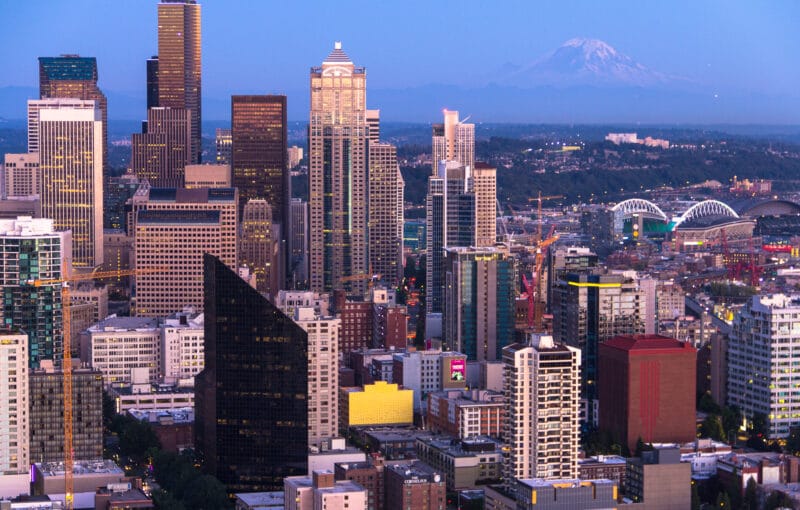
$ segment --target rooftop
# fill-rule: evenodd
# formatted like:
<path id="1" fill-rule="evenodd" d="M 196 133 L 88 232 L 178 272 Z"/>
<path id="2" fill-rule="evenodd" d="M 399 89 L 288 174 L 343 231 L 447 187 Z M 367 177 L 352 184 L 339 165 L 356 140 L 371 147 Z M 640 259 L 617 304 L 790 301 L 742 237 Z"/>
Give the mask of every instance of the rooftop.
<path id="1" fill-rule="evenodd" d="M 75 460 L 73 470 L 73 475 L 113 475 L 124 476 L 124 471 L 110 459 L 99 459 L 95 460 Z M 36 467 L 41 474 L 46 477 L 63 477 L 65 472 L 64 462 L 48 462 L 46 463 L 35 463 Z"/>
<path id="2" fill-rule="evenodd" d="M 139 210 L 137 216 L 137 223 L 154 225 L 157 224 L 210 224 L 215 225 L 220 223 L 220 211 L 212 210 Z"/>
<path id="3" fill-rule="evenodd" d="M 156 330 L 158 327 L 158 319 L 154 318 L 134 317 L 118 317 L 113 315 L 92 326 L 88 330 L 93 333 L 104 332 L 135 331 L 143 331 Z"/>
<path id="4" fill-rule="evenodd" d="M 334 48 L 329 55 L 325 58 L 324 63 L 352 63 L 352 59 L 342 50 L 342 43 L 338 41 L 334 43 Z"/>
<path id="5" fill-rule="evenodd" d="M 616 485 L 616 482 L 608 479 L 582 480 L 583 479 L 543 479 L 536 478 L 532 479 L 524 479 L 518 480 L 518 483 L 526 485 L 532 488 L 536 488 L 553 487 L 557 489 L 571 488 L 575 488 L 583 486 L 588 487 L 602 485 Z"/>
<path id="6" fill-rule="evenodd" d="M 621 335 L 614 337 L 602 344 L 607 347 L 629 351 L 640 351 L 669 349 L 676 350 L 695 350 L 690 343 L 680 341 L 676 339 L 660 335 L 650 335 L 640 334 L 638 335 Z"/>
<path id="7" fill-rule="evenodd" d="M 274 506 L 282 509 L 284 506 L 284 491 L 277 491 L 274 492 L 235 493 L 237 500 L 249 506 L 262 507 L 267 506 Z"/>
<path id="8" fill-rule="evenodd" d="M 63 55 L 59 57 L 39 57 L 40 70 L 44 73 L 49 80 L 80 80 L 97 81 L 97 66 L 95 57 L 81 57 L 77 55 Z"/>

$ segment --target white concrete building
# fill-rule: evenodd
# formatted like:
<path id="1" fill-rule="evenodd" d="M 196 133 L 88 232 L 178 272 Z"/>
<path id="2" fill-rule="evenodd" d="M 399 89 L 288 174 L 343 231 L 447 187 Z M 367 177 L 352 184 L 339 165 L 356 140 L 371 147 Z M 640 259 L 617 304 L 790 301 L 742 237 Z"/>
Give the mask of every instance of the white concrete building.
<path id="1" fill-rule="evenodd" d="M 194 378 L 204 367 L 204 314 L 195 314 L 190 309 L 166 319 L 160 328 L 160 374 L 167 383 L 185 382 L 192 385 Z"/>
<path id="2" fill-rule="evenodd" d="M 443 363 L 452 363 L 451 360 L 463 360 L 463 365 L 466 369 L 466 356 L 459 352 L 436 350 L 417 351 L 394 354 L 393 358 L 395 364 L 400 363 L 401 369 L 399 373 L 395 370 L 392 375 L 393 382 L 401 384 L 405 389 L 412 389 L 414 393 L 414 411 L 420 411 L 426 404 L 426 397 L 428 393 L 449 389 L 464 388 L 467 383 L 459 381 L 453 381 L 449 373 L 445 374 Z"/>
<path id="3" fill-rule="evenodd" d="M 341 320 L 330 317 L 319 317 L 312 308 L 297 308 L 293 319 L 308 334 L 308 417 L 309 445 L 319 445 L 323 440 L 332 438 L 338 435 L 339 413 L 338 393 L 339 381 L 339 357 L 338 348 L 341 329 Z"/>
<path id="4" fill-rule="evenodd" d="M 764 414 L 769 421 L 768 437 L 772 439 L 789 437 L 790 426 L 796 426 L 800 421 L 800 372 L 795 368 L 800 361 L 800 295 L 771 295 L 753 296 L 735 316 L 728 344 L 728 404 L 738 406 L 749 421 L 756 414 Z"/>
<path id="5" fill-rule="evenodd" d="M 512 344 L 503 348 L 503 360 L 505 368 L 505 391 L 509 404 L 505 436 L 510 451 L 504 469 L 504 476 L 507 486 L 513 487 L 514 480 L 534 478 L 549 479 L 577 478 L 578 474 L 580 373 L 581 356 L 578 349 L 554 342 L 551 336 L 533 334 L 528 344 Z"/>
<path id="6" fill-rule="evenodd" d="M 335 481 L 333 471 L 314 471 L 311 477 L 288 477 L 284 479 L 284 498 L 286 510 L 367 510 L 367 491 L 357 483 L 349 480 Z"/>
<path id="7" fill-rule="evenodd" d="M 280 290 L 275 298 L 274 304 L 286 315 L 290 317 L 294 317 L 296 309 L 301 308 L 313 308 L 316 315 L 321 316 L 329 316 L 329 294 L 310 291 L 290 290 Z"/>
<path id="8" fill-rule="evenodd" d="M 132 383 L 131 370 L 139 368 L 147 369 L 149 382 L 154 383 L 158 381 L 161 349 L 161 333 L 156 319 L 148 318 L 124 317 L 111 316 L 88 329 L 85 334 L 89 336 L 83 343 L 85 350 L 82 354 L 82 360 L 103 373 L 104 385 L 107 387 L 115 383 Z"/>
<path id="9" fill-rule="evenodd" d="M 8 329 L 0 331 L 0 475 L 13 475 L 27 472 L 30 466 L 29 449 L 29 421 L 28 338 L 27 334 Z"/>

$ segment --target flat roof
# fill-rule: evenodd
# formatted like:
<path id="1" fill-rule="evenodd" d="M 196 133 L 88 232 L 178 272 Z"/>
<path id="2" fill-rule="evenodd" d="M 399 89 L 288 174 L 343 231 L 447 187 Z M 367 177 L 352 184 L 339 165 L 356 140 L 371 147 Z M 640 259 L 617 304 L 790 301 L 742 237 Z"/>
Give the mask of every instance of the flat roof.
<path id="1" fill-rule="evenodd" d="M 78 460 L 74 461 L 73 470 L 73 475 L 115 475 L 124 476 L 124 471 L 110 459 L 98 459 L 96 460 Z M 63 477 L 65 472 L 64 462 L 47 462 L 45 463 L 35 463 L 37 470 L 45 477 Z"/>
<path id="2" fill-rule="evenodd" d="M 283 508 L 284 502 L 284 491 L 276 491 L 274 492 L 235 493 L 235 495 L 238 500 L 250 506 L 264 506 L 273 505 L 277 507 Z"/>
<path id="3" fill-rule="evenodd" d="M 600 345 L 627 351 L 640 351 L 666 349 L 683 350 L 696 350 L 691 344 L 672 338 L 660 335 L 649 335 L 641 334 L 639 335 L 619 335 L 608 340 Z"/>

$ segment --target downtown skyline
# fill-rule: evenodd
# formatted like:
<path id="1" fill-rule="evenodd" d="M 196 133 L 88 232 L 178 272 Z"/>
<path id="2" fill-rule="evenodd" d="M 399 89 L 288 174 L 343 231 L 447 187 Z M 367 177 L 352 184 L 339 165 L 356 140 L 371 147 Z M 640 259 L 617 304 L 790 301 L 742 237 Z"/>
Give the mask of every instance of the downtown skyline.
<path id="1" fill-rule="evenodd" d="M 413 2 L 401 11 L 381 5 L 366 10 L 366 5 L 355 1 L 350 8 L 332 9 L 324 5 L 299 7 L 247 5 L 238 2 L 204 3 L 203 86 L 204 119 L 226 120 L 230 95 L 256 93 L 287 94 L 290 121 L 306 118 L 309 93 L 305 79 L 309 67 L 320 60 L 334 41 L 342 41 L 344 49 L 370 69 L 371 102 L 382 104 L 386 120 L 434 122 L 442 108 L 458 109 L 484 122 L 712 122 L 792 124 L 800 113 L 800 99 L 795 91 L 800 70 L 787 64 L 790 48 L 800 43 L 788 20 L 797 19 L 798 7 L 788 2 L 777 3 L 768 11 L 740 3 L 672 3 L 670 9 L 635 10 L 630 2 L 615 2 L 602 7 L 578 3 L 537 5 L 537 10 L 516 1 L 500 12 L 469 3 L 454 13 L 450 3 L 424 9 Z M 16 71 L 0 78 L 0 117 L 18 118 L 14 109 L 4 107 L 10 97 L 34 86 L 37 75 L 35 57 L 71 53 L 97 57 L 101 87 L 109 96 L 110 120 L 139 119 L 145 103 L 145 60 L 158 52 L 155 43 L 155 10 L 149 2 L 130 3 L 123 9 L 101 5 L 95 0 L 57 4 L 44 9 L 37 2 L 13 6 L 16 15 L 2 17 L 24 20 L 3 29 L 10 37 L 33 28 L 27 24 L 61 27 L 49 37 L 30 41 L 25 51 L 9 52 L 5 60 Z M 535 89 L 539 85 L 505 79 L 504 73 L 541 61 L 574 37 L 602 41 L 653 72 L 677 79 L 667 87 L 675 102 L 697 109 L 693 102 L 708 102 L 709 112 L 705 119 L 659 111 L 648 103 L 649 87 L 644 87 L 644 98 L 636 97 L 640 111 L 601 114 L 580 108 L 586 97 L 611 99 L 627 95 L 604 85 L 597 90 L 561 94 L 563 115 L 531 103 L 516 115 L 505 103 L 526 100 L 524 93 L 500 102 L 497 91 Z M 255 19 L 285 19 L 266 31 Z M 392 16 L 393 31 L 371 20 Z M 304 20 L 303 26 L 317 26 L 319 30 L 301 31 L 291 20 Z M 91 20 L 76 14 L 89 9 L 96 13 Z M 0 13 L 12 9 L 11 4 L 0 7 Z"/>

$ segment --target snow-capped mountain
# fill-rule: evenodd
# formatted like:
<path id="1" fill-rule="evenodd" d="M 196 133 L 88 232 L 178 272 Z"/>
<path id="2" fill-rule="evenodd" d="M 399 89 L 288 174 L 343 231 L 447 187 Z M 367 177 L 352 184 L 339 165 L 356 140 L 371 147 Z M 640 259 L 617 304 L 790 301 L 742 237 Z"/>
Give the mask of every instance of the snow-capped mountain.
<path id="1" fill-rule="evenodd" d="M 550 85 L 559 87 L 580 85 L 599 86 L 625 86 L 646 87 L 671 84 L 685 80 L 678 77 L 670 76 L 650 69 L 615 49 L 604 41 L 593 39 L 574 38 L 567 41 L 560 47 L 536 61 L 504 75 L 500 75 L 499 83 L 526 88 L 531 86 Z"/>

